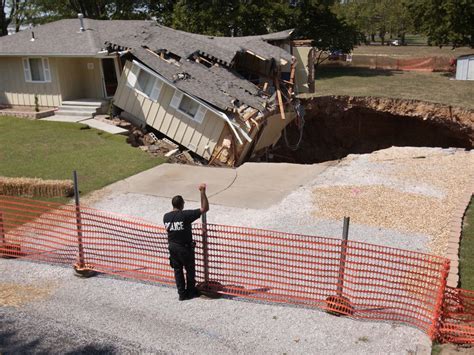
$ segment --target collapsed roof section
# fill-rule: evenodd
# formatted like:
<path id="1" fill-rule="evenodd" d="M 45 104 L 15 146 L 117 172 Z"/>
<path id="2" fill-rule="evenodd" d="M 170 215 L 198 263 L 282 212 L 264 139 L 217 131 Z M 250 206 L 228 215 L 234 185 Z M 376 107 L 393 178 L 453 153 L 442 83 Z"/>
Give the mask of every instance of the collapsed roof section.
<path id="1" fill-rule="evenodd" d="M 237 100 L 260 111 L 264 110 L 266 104 L 265 99 L 259 96 L 259 88 L 255 85 L 236 74 L 220 67 L 214 66 L 208 68 L 202 64 L 191 61 L 185 61 L 178 64 L 174 65 L 160 58 L 159 55 L 148 49 L 142 48 L 138 48 L 131 51 L 134 56 L 153 70 L 160 74 L 181 90 L 199 98 L 222 110 L 227 111 L 233 109 Z"/>
<path id="2" fill-rule="evenodd" d="M 292 60 L 291 54 L 281 48 L 266 42 L 288 40 L 293 30 L 284 31 L 268 35 L 240 37 L 215 37 L 189 33 L 172 29 L 157 24 L 145 23 L 134 34 L 112 34 L 105 43 L 107 51 L 128 51 L 136 58 L 174 84 L 179 89 L 191 95 L 195 96 L 224 111 L 231 111 L 242 105 L 249 106 L 263 113 L 268 106 L 269 95 L 265 93 L 256 85 L 238 73 L 236 64 L 241 56 L 247 54 L 255 58 L 269 71 L 277 70 L 280 66 L 289 64 Z"/>
<path id="3" fill-rule="evenodd" d="M 182 58 L 188 58 L 195 53 L 199 53 L 212 59 L 214 58 L 223 65 L 227 66 L 231 66 L 235 58 L 236 53 L 248 51 L 265 60 L 274 60 L 278 63 L 284 65 L 291 61 L 291 54 L 281 48 L 272 45 L 266 42 L 271 41 L 287 39 L 291 36 L 292 30 L 283 31 L 278 33 L 268 35 L 239 37 L 216 37 L 190 33 L 176 30 L 150 22 L 144 22 L 143 25 L 136 29 L 135 33 L 120 33 L 111 34 L 106 41 L 124 49 L 135 49 L 145 44 L 150 48 L 154 50 L 165 50 L 175 54 Z"/>

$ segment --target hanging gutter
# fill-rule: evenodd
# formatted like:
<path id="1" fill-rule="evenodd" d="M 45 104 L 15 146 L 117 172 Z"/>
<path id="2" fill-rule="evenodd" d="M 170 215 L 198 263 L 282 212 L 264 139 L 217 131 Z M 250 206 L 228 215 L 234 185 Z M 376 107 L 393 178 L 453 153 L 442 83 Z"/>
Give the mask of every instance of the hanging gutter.
<path id="1" fill-rule="evenodd" d="M 243 141 L 237 131 L 237 129 L 248 142 L 252 142 L 252 140 L 248 134 L 236 123 L 231 120 L 226 114 L 221 111 L 217 110 L 208 104 L 204 101 L 177 88 L 175 84 L 164 77 L 160 74 L 151 69 L 143 64 L 133 59 L 132 64 L 137 65 L 139 68 L 144 70 L 151 75 L 163 81 L 168 85 L 192 98 L 203 106 L 207 109 L 220 117 L 225 120 L 233 132 L 239 143 L 239 144 L 243 145 Z"/>

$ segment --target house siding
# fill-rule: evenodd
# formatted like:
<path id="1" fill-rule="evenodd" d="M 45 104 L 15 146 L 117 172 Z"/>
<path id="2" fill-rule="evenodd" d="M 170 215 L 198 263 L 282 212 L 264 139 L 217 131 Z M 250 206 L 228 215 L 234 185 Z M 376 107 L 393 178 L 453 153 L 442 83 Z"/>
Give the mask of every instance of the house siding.
<path id="1" fill-rule="evenodd" d="M 57 58 L 57 68 L 60 85 L 62 100 L 66 100 L 86 98 L 103 98 L 104 96 L 101 68 L 101 63 L 100 59 L 94 58 Z M 88 68 L 88 64 L 92 64 L 93 68 Z"/>
<path id="2" fill-rule="evenodd" d="M 181 144 L 206 159 L 209 159 L 226 124 L 221 118 L 208 109 L 201 123 L 195 122 L 180 112 L 171 107 L 170 104 L 175 91 L 174 87 L 164 83 L 157 101 L 156 102 L 146 97 L 127 85 L 127 76 L 131 68 L 132 64 L 129 60 L 125 66 L 122 74 L 120 78 L 119 85 L 114 98 L 114 104 L 133 116 L 156 129 L 175 141 Z"/>
<path id="3" fill-rule="evenodd" d="M 13 105 L 35 105 L 35 94 L 38 98 L 38 102 L 40 106 L 55 107 L 59 105 L 61 101 L 60 87 L 57 72 L 57 58 L 48 58 L 49 62 L 51 78 L 51 82 L 43 83 L 34 83 L 26 82 L 23 67 L 22 57 L 0 57 L 0 104 Z"/>
<path id="4" fill-rule="evenodd" d="M 0 104 L 15 105 L 27 105 L 31 106 L 35 105 L 34 99 L 36 94 L 38 96 L 39 106 L 56 107 L 60 106 L 63 100 L 87 98 L 104 98 L 100 59 L 94 58 L 70 58 L 50 57 L 48 58 L 51 76 L 51 82 L 43 83 L 32 83 L 26 82 L 23 68 L 22 57 L 0 57 Z M 93 63 L 93 69 L 88 69 L 88 63 Z"/>
<path id="5" fill-rule="evenodd" d="M 309 73 L 308 66 L 308 56 L 310 51 L 312 47 L 301 46 L 303 47 L 292 47 L 293 54 L 296 58 L 295 77 L 295 81 L 296 89 L 297 93 L 309 93 L 308 78 Z"/>

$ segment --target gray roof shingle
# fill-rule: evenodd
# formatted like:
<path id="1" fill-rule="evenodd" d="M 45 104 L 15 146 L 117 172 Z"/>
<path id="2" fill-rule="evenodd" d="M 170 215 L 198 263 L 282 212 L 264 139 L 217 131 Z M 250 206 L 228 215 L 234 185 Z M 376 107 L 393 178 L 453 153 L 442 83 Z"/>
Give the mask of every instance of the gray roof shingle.
<path id="1" fill-rule="evenodd" d="M 227 110 L 234 107 L 233 101 L 236 99 L 243 103 L 259 110 L 263 110 L 265 106 L 265 99 L 257 95 L 259 91 L 255 85 L 224 68 L 214 66 L 209 68 L 193 61 L 184 61 L 179 67 L 164 60 L 142 48 L 132 50 L 132 54 L 151 69 L 155 71 L 173 83 L 176 87 L 185 92 L 201 99 L 223 110 Z M 179 73 L 187 73 L 186 79 L 181 80 L 177 79 Z"/>
<path id="2" fill-rule="evenodd" d="M 266 58 L 291 60 L 291 55 L 282 49 L 266 43 L 264 38 L 272 39 L 271 35 L 240 37 L 213 37 L 179 31 L 159 25 L 152 21 L 126 20 L 98 20 L 84 19 L 85 32 L 79 32 L 80 24 L 78 19 L 65 19 L 43 25 L 8 36 L 0 37 L 0 55 L 36 55 L 65 56 L 96 55 L 98 51 L 104 48 L 106 42 L 114 43 L 133 48 L 145 45 L 151 48 L 159 49 L 164 48 L 183 57 L 187 57 L 197 51 L 203 51 L 230 64 L 236 52 L 248 49 Z M 31 41 L 31 31 L 35 32 L 35 41 Z M 280 32 L 274 35 L 281 37 L 284 32 Z"/>
<path id="3" fill-rule="evenodd" d="M 111 21 L 84 19 L 85 32 L 79 32 L 80 24 L 79 19 L 66 19 L 34 27 L 35 40 L 31 41 L 31 30 L 26 30 L 10 36 L 0 37 L 0 55 L 82 56 L 96 56 L 100 51 L 115 45 L 124 48 L 131 49 L 134 56 L 170 81 L 174 82 L 175 86 L 187 93 L 198 97 L 223 110 L 233 109 L 235 99 L 259 110 L 265 108 L 265 99 L 259 96 L 259 89 L 254 84 L 225 68 L 217 66 L 208 67 L 186 59 L 196 52 L 218 59 L 222 63 L 230 66 L 238 52 L 250 51 L 268 60 L 291 61 L 291 54 L 280 48 L 265 42 L 287 39 L 291 35 L 291 30 L 266 35 L 241 37 L 215 37 L 189 33 L 158 25 L 152 21 L 118 20 Z M 156 51 L 165 50 L 182 57 L 178 66 L 171 64 L 146 50 L 144 46 Z M 176 80 L 177 73 L 188 73 L 187 80 Z"/>

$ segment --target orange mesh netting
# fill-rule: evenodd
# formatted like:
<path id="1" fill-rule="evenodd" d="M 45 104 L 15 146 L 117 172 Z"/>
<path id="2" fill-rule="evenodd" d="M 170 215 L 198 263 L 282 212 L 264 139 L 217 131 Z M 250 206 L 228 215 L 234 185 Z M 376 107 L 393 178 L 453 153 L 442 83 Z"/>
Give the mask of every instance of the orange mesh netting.
<path id="1" fill-rule="evenodd" d="M 439 332 L 439 341 L 466 344 L 474 344 L 474 291 L 470 291 L 461 289 L 448 287 L 446 290 Z"/>
<path id="2" fill-rule="evenodd" d="M 472 294 L 464 290 L 446 289 L 446 277 L 449 270 L 449 261 L 444 258 L 421 253 L 350 241 L 345 244 L 339 239 L 284 233 L 280 232 L 210 224 L 206 225 L 195 224 L 193 230 L 196 247 L 197 282 L 204 282 L 204 286 L 219 293 L 275 302 L 320 308 L 359 319 L 396 321 L 414 326 L 424 331 L 432 338 L 438 336 L 449 341 L 461 340 L 473 343 Z M 169 265 L 167 239 L 164 228 L 139 219 L 122 216 L 89 208 L 43 202 L 33 200 L 0 196 L 0 254 L 54 263 L 70 264 L 105 273 L 169 284 L 174 284 L 173 271 Z M 470 310 L 470 318 L 465 318 L 466 310 Z"/>

